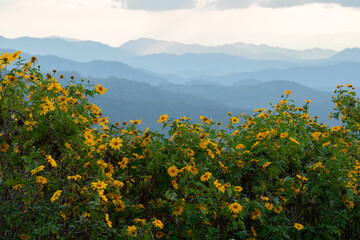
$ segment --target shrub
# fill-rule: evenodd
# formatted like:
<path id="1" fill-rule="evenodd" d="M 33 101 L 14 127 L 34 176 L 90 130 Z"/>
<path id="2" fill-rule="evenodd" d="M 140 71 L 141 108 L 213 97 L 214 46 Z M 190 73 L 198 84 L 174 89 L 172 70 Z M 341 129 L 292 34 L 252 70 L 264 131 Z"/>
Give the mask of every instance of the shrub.
<path id="1" fill-rule="evenodd" d="M 101 113 L 101 109 L 87 100 L 91 97 L 107 92 L 105 87 L 79 84 L 73 79 L 66 80 L 54 70 L 52 74 L 42 75 L 34 56 L 28 63 L 20 58 L 20 51 L 13 54 L 3 53 L 0 58 L 1 75 L 0 104 L 0 238 L 9 239 L 69 239 L 200 239 L 357 239 L 360 234 L 359 188 L 358 184 L 360 171 L 359 152 L 359 103 L 352 86 L 339 86 L 333 99 L 335 105 L 333 117 L 342 120 L 342 125 L 331 128 L 310 117 L 307 113 L 311 101 L 305 100 L 305 106 L 296 107 L 290 97 L 291 91 L 285 91 L 281 101 L 268 109 L 255 109 L 254 116 L 234 115 L 229 112 L 229 125 L 223 126 L 201 115 L 202 124 L 193 124 L 188 117 L 172 120 L 166 114 L 160 117 L 158 123 L 170 128 L 168 136 L 147 130 L 143 132 L 136 128 L 141 120 L 112 124 Z"/>

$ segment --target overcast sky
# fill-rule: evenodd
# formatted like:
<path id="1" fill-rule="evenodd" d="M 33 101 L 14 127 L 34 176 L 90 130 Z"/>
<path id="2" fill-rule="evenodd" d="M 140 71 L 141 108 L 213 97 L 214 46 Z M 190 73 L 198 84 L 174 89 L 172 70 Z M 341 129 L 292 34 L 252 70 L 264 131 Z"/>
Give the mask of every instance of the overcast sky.
<path id="1" fill-rule="evenodd" d="M 83 40 L 101 41 L 112 46 L 119 46 L 126 41 L 143 37 L 153 38 L 163 40 L 172 40 L 187 43 L 198 43 L 206 45 L 217 45 L 238 42 L 261 44 L 299 49 L 318 47 L 339 50 L 349 47 L 360 47 L 360 0 L 210 0 L 0 0 L 0 14 L 2 21 L 0 29 L 0 35 L 12 38 L 23 36 L 39 37 L 58 36 Z"/>

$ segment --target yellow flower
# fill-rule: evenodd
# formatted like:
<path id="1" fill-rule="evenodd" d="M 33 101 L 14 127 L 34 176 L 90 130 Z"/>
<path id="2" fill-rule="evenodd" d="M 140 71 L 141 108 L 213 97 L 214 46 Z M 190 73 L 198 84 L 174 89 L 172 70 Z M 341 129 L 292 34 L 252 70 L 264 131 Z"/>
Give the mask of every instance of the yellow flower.
<path id="1" fill-rule="evenodd" d="M 318 141 L 320 137 L 322 134 L 323 133 L 317 132 L 313 132 L 312 135 L 315 140 Z"/>
<path id="2" fill-rule="evenodd" d="M 176 166 L 171 166 L 173 167 L 169 167 L 167 171 L 169 172 L 167 173 L 171 176 L 169 177 L 176 177 L 179 170 L 178 170 Z"/>
<path id="3" fill-rule="evenodd" d="M 240 192 L 244 189 L 240 186 L 235 186 L 235 191 Z"/>
<path id="4" fill-rule="evenodd" d="M 293 92 L 289 90 L 286 90 L 285 93 L 287 95 L 291 94 Z"/>
<path id="5" fill-rule="evenodd" d="M 102 189 L 103 190 L 98 189 L 98 193 L 100 197 L 104 202 L 108 202 L 108 200 L 106 196 L 104 194 L 104 190 Z"/>
<path id="6" fill-rule="evenodd" d="M 307 181 L 308 179 L 306 177 L 302 177 L 302 176 L 297 174 L 296 176 L 301 180 L 303 181 Z"/>
<path id="7" fill-rule="evenodd" d="M 303 229 L 303 225 L 298 223 L 294 223 L 294 227 L 298 230 L 302 230 Z"/>
<path id="8" fill-rule="evenodd" d="M 137 236 L 137 230 L 136 226 L 128 226 L 127 229 L 127 231 L 129 235 L 135 237 L 133 236 Z"/>
<path id="9" fill-rule="evenodd" d="M 141 124 L 142 123 L 142 119 L 138 120 L 130 120 L 129 122 L 132 124 L 136 125 L 137 124 Z"/>
<path id="10" fill-rule="evenodd" d="M 4 152 L 4 153 L 8 151 L 9 147 L 9 145 L 7 143 L 3 142 L 0 146 L 0 151 Z"/>
<path id="11" fill-rule="evenodd" d="M 307 103 L 311 103 L 313 101 L 309 100 L 305 100 L 307 99 L 303 100 Z"/>
<path id="12" fill-rule="evenodd" d="M 65 221 L 67 219 L 66 214 L 64 212 L 60 211 L 60 215 Z"/>
<path id="13" fill-rule="evenodd" d="M 96 181 L 98 182 L 93 182 L 91 183 L 92 187 L 93 190 L 99 189 L 97 190 L 106 189 L 107 185 L 107 184 L 101 181 Z"/>
<path id="14" fill-rule="evenodd" d="M 229 209 L 232 213 L 237 214 L 241 211 L 242 211 L 242 207 L 239 203 L 235 202 L 236 203 L 233 203 L 229 205 Z"/>
<path id="15" fill-rule="evenodd" d="M 161 122 L 159 123 L 163 123 L 163 122 L 168 120 L 168 116 L 169 115 L 165 114 L 161 116 L 160 117 L 157 122 L 157 123 Z"/>
<path id="16" fill-rule="evenodd" d="M 20 184 L 18 184 L 14 186 L 13 189 L 16 190 L 21 189 L 23 186 Z"/>
<path id="17" fill-rule="evenodd" d="M 206 122 L 210 120 L 206 117 L 202 116 L 200 116 L 200 120 L 201 118 L 202 122 Z"/>
<path id="18" fill-rule="evenodd" d="M 289 133 L 285 132 L 280 134 L 280 138 L 285 138 L 289 135 L 287 134 Z"/>
<path id="19" fill-rule="evenodd" d="M 37 176 L 36 178 L 36 182 L 40 184 L 46 184 L 47 183 L 47 179 L 41 176 Z"/>
<path id="20" fill-rule="evenodd" d="M 61 190 L 57 190 L 53 195 L 50 200 L 51 200 L 52 204 L 53 203 L 58 199 L 62 192 Z"/>
<path id="21" fill-rule="evenodd" d="M 112 229 L 112 223 L 109 219 L 109 215 L 107 214 L 106 213 L 105 218 L 107 223 L 110 229 L 111 227 Z"/>
<path id="22" fill-rule="evenodd" d="M 295 138 L 289 137 L 290 141 L 294 143 L 299 144 L 299 142 L 294 139 Z"/>
<path id="23" fill-rule="evenodd" d="M 212 175 L 212 173 L 208 172 L 207 172 L 201 176 L 200 179 L 202 182 L 207 181 L 209 180 Z"/>
<path id="24" fill-rule="evenodd" d="M 134 220 L 137 224 L 138 222 L 143 228 L 146 223 L 146 220 L 144 219 L 135 218 Z"/>
<path id="25" fill-rule="evenodd" d="M 102 95 L 106 93 L 105 92 L 107 91 L 107 88 L 102 87 L 99 83 L 98 86 L 95 86 L 96 91 Z"/>
<path id="26" fill-rule="evenodd" d="M 263 165 L 262 166 L 264 170 L 271 164 L 271 163 L 272 162 L 267 162 Z"/>
<path id="27" fill-rule="evenodd" d="M 156 227 L 161 228 L 159 229 L 163 229 L 164 226 L 161 220 L 159 220 L 154 217 L 154 221 L 153 219 L 152 224 Z"/>
<path id="28" fill-rule="evenodd" d="M 116 150 L 120 149 L 121 145 L 122 147 L 122 142 L 123 142 L 118 136 L 117 138 L 113 138 L 111 139 L 110 144 L 109 144 L 112 149 Z"/>
<path id="29" fill-rule="evenodd" d="M 90 217 L 90 213 L 86 211 L 86 213 L 85 211 L 82 215 L 84 218 L 89 217 Z"/>
<path id="30" fill-rule="evenodd" d="M 46 157 L 48 161 L 52 166 L 53 167 L 57 167 L 57 163 L 55 161 L 51 156 L 52 155 L 47 155 Z"/>
<path id="31" fill-rule="evenodd" d="M 251 213 L 251 216 L 253 217 L 251 217 L 253 220 L 260 219 L 261 216 L 261 212 L 256 208 L 254 212 Z"/>
<path id="32" fill-rule="evenodd" d="M 177 190 L 178 189 L 178 185 L 176 181 L 174 180 L 172 180 L 172 184 L 175 189 Z"/>
<path id="33" fill-rule="evenodd" d="M 68 181 L 69 180 L 74 179 L 76 181 L 82 178 L 80 175 L 76 175 L 72 176 L 67 176 Z"/>
<path id="34" fill-rule="evenodd" d="M 116 180 L 114 180 L 113 185 L 120 189 L 121 188 L 124 186 L 124 183 L 120 181 Z"/>
<path id="35" fill-rule="evenodd" d="M 274 212 L 279 214 L 283 209 L 283 207 L 281 206 L 277 206 L 279 207 L 274 208 Z"/>
<path id="36" fill-rule="evenodd" d="M 5 52 L 1 53 L 0 58 L 0 64 L 6 64 L 6 65 L 10 63 L 11 59 L 11 54 L 6 52 L 4 53 Z"/>
<path id="37" fill-rule="evenodd" d="M 266 201 L 265 206 L 268 210 L 272 210 L 274 206 L 272 203 L 269 203 L 267 202 Z"/>
<path id="38" fill-rule="evenodd" d="M 121 162 L 118 162 L 118 163 L 120 166 L 120 168 L 124 169 L 128 166 L 127 165 L 129 162 L 128 158 L 124 157 L 123 158 Z"/>
<path id="39" fill-rule="evenodd" d="M 343 126 L 335 126 L 331 128 L 331 131 L 338 131 L 342 130 Z"/>
<path id="40" fill-rule="evenodd" d="M 236 149 L 244 149 L 245 147 L 246 146 L 242 144 L 238 144 L 236 147 Z"/>
<path id="41" fill-rule="evenodd" d="M 196 175 L 198 174 L 198 169 L 194 166 L 192 166 L 187 169 L 191 174 Z"/>
<path id="42" fill-rule="evenodd" d="M 175 211 L 174 209 L 173 214 L 176 216 L 181 215 L 181 214 L 183 211 L 183 207 L 181 206 L 175 206 Z"/>
<path id="43" fill-rule="evenodd" d="M 156 232 L 155 237 L 156 238 L 158 239 L 163 237 L 164 236 L 166 235 L 162 232 Z"/>
<path id="44" fill-rule="evenodd" d="M 235 116 L 234 116 L 230 118 L 231 123 L 239 123 L 239 118 L 238 118 Z"/>

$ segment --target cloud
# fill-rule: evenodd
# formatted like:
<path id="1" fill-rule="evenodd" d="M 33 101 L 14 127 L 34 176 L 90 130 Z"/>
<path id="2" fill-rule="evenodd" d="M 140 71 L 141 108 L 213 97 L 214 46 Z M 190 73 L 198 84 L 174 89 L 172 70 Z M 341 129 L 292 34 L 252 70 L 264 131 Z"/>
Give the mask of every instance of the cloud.
<path id="1" fill-rule="evenodd" d="M 159 11 L 171 10 L 184 9 L 190 9 L 195 7 L 195 4 L 193 0 L 115 0 L 116 2 L 120 2 L 126 8 L 132 10 L 140 10 Z"/>
<path id="2" fill-rule="evenodd" d="M 219 9 L 225 9 L 242 8 L 247 8 L 251 6 L 255 2 L 252 0 L 240 0 L 242 1 L 236 0 L 218 0 L 217 3 L 218 10 Z"/>
<path id="3" fill-rule="evenodd" d="M 198 8 L 205 8 L 213 7 L 220 10 L 235 9 L 244 9 L 249 7 L 255 5 L 267 8 L 284 8 L 288 7 L 299 6 L 311 3 L 326 3 L 330 4 L 333 3 L 338 4 L 344 7 L 360 7 L 360 0 L 111 0 L 117 3 L 117 6 L 123 8 L 131 10 L 165 11 L 168 10 L 189 9 Z"/>
<path id="4" fill-rule="evenodd" d="M 250 7 L 253 3 L 262 7 L 275 8 L 280 8 L 296 6 L 312 3 L 333 3 L 338 4 L 345 7 L 360 7 L 360 1 L 358 0 L 253 0 L 255 1 L 247 0 L 218 0 L 217 3 L 218 9 L 224 9 L 245 8 Z"/>

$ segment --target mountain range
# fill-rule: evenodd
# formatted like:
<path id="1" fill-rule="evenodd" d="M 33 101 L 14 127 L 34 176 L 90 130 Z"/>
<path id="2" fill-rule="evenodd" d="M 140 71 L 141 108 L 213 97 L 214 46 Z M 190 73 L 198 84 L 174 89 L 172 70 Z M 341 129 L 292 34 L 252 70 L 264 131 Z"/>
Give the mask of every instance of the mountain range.
<path id="1" fill-rule="evenodd" d="M 0 36 L 0 52 L 7 51 L 23 50 L 22 58 L 29 59 L 33 54 L 37 57 L 44 73 L 49 72 L 55 69 L 68 75 L 75 75 L 79 79 L 83 77 L 90 79 L 93 84 L 99 83 L 108 88 L 107 94 L 94 99 L 113 121 L 125 121 L 142 118 L 145 124 L 160 131 L 159 125 L 155 123 L 159 116 L 166 113 L 174 117 L 188 116 L 198 120 L 200 115 L 205 115 L 219 121 L 228 121 L 226 112 L 251 113 L 250 109 L 268 107 L 270 102 L 275 103 L 286 89 L 295 92 L 292 96 L 296 104 L 303 105 L 303 99 L 309 99 L 313 101 L 310 108 L 310 113 L 318 116 L 321 121 L 330 124 L 337 124 L 328 120 L 327 117 L 332 108 L 330 94 L 337 85 L 351 83 L 355 86 L 359 86 L 360 66 L 360 48 L 346 49 L 340 52 L 324 49 L 295 50 L 261 45 L 248 44 L 239 42 L 220 46 L 206 46 L 148 39 L 132 40 L 118 47 L 112 47 L 98 42 L 54 37 L 41 39 L 26 37 L 11 39 Z"/>
<path id="2" fill-rule="evenodd" d="M 130 57 L 158 54 L 171 54 L 180 55 L 188 53 L 200 54 L 203 53 L 220 53 L 260 60 L 273 60 L 292 61 L 307 60 L 324 59 L 329 58 L 334 55 L 336 51 L 318 48 L 302 50 L 296 50 L 269 46 L 264 44 L 258 45 L 239 42 L 216 46 L 205 46 L 198 44 L 185 44 L 173 41 L 165 41 L 146 38 L 142 38 L 135 40 L 131 40 L 118 47 L 113 47 L 99 42 L 91 41 L 83 41 L 72 39 L 57 37 L 40 38 L 22 37 L 11 39 L 0 36 L 0 48 L 20 49 L 26 52 L 38 55 L 53 55 L 79 61 L 103 60 L 118 61 L 123 61 Z"/>

